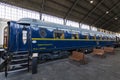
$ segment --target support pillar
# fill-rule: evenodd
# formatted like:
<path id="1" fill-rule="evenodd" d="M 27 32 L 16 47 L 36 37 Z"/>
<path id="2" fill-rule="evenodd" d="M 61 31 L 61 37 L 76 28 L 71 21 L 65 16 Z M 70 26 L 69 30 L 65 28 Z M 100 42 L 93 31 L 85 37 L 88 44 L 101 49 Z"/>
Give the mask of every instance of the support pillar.
<path id="1" fill-rule="evenodd" d="M 64 23 L 62 24 L 66 25 L 67 21 L 68 20 L 64 19 Z"/>

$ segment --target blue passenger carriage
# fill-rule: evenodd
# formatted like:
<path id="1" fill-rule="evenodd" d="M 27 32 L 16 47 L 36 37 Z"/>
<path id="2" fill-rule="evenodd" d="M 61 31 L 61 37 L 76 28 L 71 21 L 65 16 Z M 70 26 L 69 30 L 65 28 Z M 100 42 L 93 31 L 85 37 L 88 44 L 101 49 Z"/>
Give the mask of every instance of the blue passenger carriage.
<path id="1" fill-rule="evenodd" d="M 113 46 L 113 44 L 115 41 L 115 35 L 111 34 L 106 34 L 102 32 L 86 30 L 84 29 L 76 28 L 69 26 L 63 25 L 47 22 L 42 21 L 33 19 L 25 18 L 23 18 L 17 22 L 13 21 L 8 22 L 8 26 L 5 28 L 4 33 L 5 33 L 4 38 L 4 48 L 9 52 L 12 54 L 12 52 L 27 51 L 29 51 L 30 54 L 35 53 L 39 53 L 41 59 L 47 55 L 47 57 L 51 58 L 55 58 L 51 56 L 56 56 L 53 54 L 57 51 L 59 52 L 77 50 L 81 50 L 81 49 L 86 51 L 87 50 L 92 49 L 99 46 L 99 47 L 108 46 Z M 60 52 L 57 56 L 61 56 Z M 61 54 L 64 55 L 65 53 Z"/>

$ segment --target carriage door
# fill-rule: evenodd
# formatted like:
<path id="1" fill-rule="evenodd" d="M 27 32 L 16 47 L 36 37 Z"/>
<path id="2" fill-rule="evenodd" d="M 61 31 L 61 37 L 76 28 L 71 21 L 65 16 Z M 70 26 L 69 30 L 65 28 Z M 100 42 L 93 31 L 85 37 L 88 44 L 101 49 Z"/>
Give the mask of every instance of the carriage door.
<path id="1" fill-rule="evenodd" d="M 30 26 L 28 25 L 20 25 L 19 34 L 18 40 L 19 38 L 18 42 L 19 40 L 18 45 L 18 49 L 19 47 L 18 51 L 29 51 L 30 47 L 30 36 L 31 38 L 30 31 Z"/>

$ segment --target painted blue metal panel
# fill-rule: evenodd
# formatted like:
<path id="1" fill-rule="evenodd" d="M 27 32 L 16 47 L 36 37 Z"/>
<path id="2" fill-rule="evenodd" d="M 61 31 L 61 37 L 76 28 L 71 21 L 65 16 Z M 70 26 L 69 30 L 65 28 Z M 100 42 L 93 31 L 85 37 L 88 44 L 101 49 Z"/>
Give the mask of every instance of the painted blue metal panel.
<path id="1" fill-rule="evenodd" d="M 18 24 L 15 22 L 11 21 L 10 23 L 9 21 L 9 27 L 8 25 L 9 29 L 9 38 L 8 51 L 10 52 L 23 51 L 28 51 L 29 46 L 28 43 L 30 43 L 29 39 L 30 41 L 29 37 L 30 38 L 29 36 L 30 26 L 26 25 L 28 26 L 24 25 Z M 27 41 L 24 45 L 23 41 L 23 39 L 22 36 L 23 38 L 22 31 L 23 27 L 26 27 L 27 33 Z"/>
<path id="2" fill-rule="evenodd" d="M 16 32 L 17 27 L 16 22 L 11 22 L 7 23 L 10 25 L 8 25 L 9 29 L 9 36 L 8 49 L 10 51 L 16 51 L 17 49 L 17 47 L 16 40 L 17 42 L 16 38 L 16 34 L 17 30 Z"/>
<path id="3" fill-rule="evenodd" d="M 80 33 L 79 34 L 80 40 L 74 39 L 72 41 L 71 37 L 71 34 L 73 33 L 64 32 L 65 39 L 59 39 L 61 40 L 55 39 L 54 40 L 54 35 L 52 34 L 54 34 L 53 30 L 48 30 L 50 29 L 46 28 L 46 26 L 49 27 L 49 26 L 60 27 L 62 30 L 63 26 L 61 25 L 55 24 L 42 22 L 38 24 L 34 23 L 33 25 L 32 23 L 29 25 L 23 24 L 19 24 L 15 22 L 11 21 L 10 23 L 9 21 L 9 28 L 10 32 L 9 37 L 9 50 L 10 52 L 21 51 L 26 51 L 30 50 L 32 52 L 46 52 L 54 50 L 67 50 L 83 48 L 92 48 L 97 46 L 101 46 L 112 45 L 113 43 L 113 41 L 107 41 L 93 40 L 89 39 L 91 40 L 84 40 L 84 36 Z M 22 32 L 24 27 L 26 28 L 27 34 L 27 41 L 25 45 L 23 42 L 23 37 Z M 44 29 L 45 32 L 42 37 L 41 35 L 42 34 L 41 31 L 42 29 Z M 89 37 L 90 38 L 91 38 L 90 34 Z M 32 38 L 36 38 L 35 40 Z M 78 30 L 75 28 L 74 28 L 74 29 Z M 83 29 L 82 33 L 84 31 Z M 71 29 L 73 29 L 72 27 Z M 97 38 L 98 40 L 98 37 Z"/>

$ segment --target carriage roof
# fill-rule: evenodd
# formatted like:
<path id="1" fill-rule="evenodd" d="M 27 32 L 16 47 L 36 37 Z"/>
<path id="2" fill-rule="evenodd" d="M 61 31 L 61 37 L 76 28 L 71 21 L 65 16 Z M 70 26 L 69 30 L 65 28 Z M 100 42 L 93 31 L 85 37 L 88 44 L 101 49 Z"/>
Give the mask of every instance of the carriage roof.
<path id="1" fill-rule="evenodd" d="M 44 21 L 39 20 L 35 19 L 27 18 L 24 18 L 20 19 L 17 23 L 29 24 L 34 25 L 38 25 L 39 28 L 41 26 L 46 27 L 47 26 L 48 27 L 60 29 L 65 30 L 70 30 L 75 31 L 81 33 L 86 33 L 92 35 L 96 34 L 97 36 L 101 36 L 99 35 L 104 36 L 110 36 L 110 34 L 108 34 L 101 32 L 88 30 L 74 27 L 65 25 L 58 24 Z M 113 36 L 112 34 L 111 36 Z"/>

